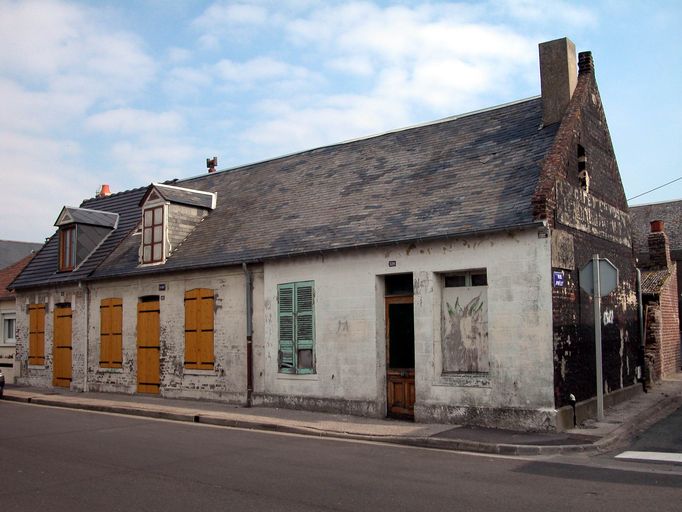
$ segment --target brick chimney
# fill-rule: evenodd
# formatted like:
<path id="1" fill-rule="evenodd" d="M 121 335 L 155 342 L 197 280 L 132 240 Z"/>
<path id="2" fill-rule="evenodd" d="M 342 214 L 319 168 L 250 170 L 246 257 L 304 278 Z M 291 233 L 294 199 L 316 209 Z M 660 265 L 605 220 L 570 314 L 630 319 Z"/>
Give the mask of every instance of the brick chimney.
<path id="1" fill-rule="evenodd" d="M 671 265 L 671 260 L 668 237 L 664 231 L 664 222 L 661 220 L 655 220 L 650 223 L 651 227 L 651 231 L 648 236 L 649 260 L 651 268 L 662 269 L 669 268 Z"/>
<path id="2" fill-rule="evenodd" d="M 576 49 L 574 43 L 567 38 L 563 38 L 539 44 L 539 53 L 541 84 L 541 93 L 543 108 L 543 125 L 547 126 L 561 121 L 568 105 L 577 83 Z"/>

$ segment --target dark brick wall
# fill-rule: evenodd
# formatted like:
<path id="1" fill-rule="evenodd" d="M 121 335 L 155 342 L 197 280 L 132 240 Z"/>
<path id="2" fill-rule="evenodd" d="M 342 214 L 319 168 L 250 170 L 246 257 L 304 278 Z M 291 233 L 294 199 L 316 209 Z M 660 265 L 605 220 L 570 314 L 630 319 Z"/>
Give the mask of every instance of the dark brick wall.
<path id="1" fill-rule="evenodd" d="M 590 181 L 588 199 L 575 207 L 592 220 L 605 212 L 604 203 L 627 213 L 627 205 L 590 58 L 587 66 L 581 54 L 581 70 L 573 99 L 559 129 L 556 142 L 543 165 L 542 177 L 534 198 L 537 218 L 546 218 L 550 226 L 573 242 L 571 258 L 553 252 L 553 270 L 564 270 L 567 284 L 562 288 L 553 287 L 553 339 L 555 358 L 555 400 L 557 408 L 569 404 L 568 397 L 572 392 L 578 401 L 596 396 L 596 385 L 593 298 L 579 288 L 579 271 L 595 253 L 610 260 L 620 271 L 619 287 L 602 300 L 601 317 L 604 387 L 605 393 L 635 384 L 639 352 L 639 336 L 636 297 L 636 271 L 631 242 L 629 221 L 614 218 L 602 219 L 591 227 L 578 225 L 570 227 L 558 222 L 557 182 L 562 181 L 580 189 L 578 154 L 578 145 L 584 147 Z M 595 208 L 595 202 L 602 202 L 602 208 Z M 573 264 L 567 269 L 567 260 Z"/>

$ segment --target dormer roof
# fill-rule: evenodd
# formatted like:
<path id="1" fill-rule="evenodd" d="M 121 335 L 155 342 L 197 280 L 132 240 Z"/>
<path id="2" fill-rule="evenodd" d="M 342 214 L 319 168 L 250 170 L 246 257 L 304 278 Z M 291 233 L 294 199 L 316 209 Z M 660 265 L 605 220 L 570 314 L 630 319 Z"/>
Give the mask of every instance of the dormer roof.
<path id="1" fill-rule="evenodd" d="M 115 213 L 90 209 L 76 207 L 64 206 L 57 219 L 54 225 L 58 227 L 74 223 L 110 228 L 115 229 L 118 223 L 119 215 Z"/>
<path id="2" fill-rule="evenodd" d="M 173 203 L 181 204 L 208 209 L 215 209 L 216 205 L 216 193 L 175 186 L 159 183 L 154 183 L 149 186 L 147 191 L 140 202 L 140 206 L 149 201 L 160 199 Z"/>

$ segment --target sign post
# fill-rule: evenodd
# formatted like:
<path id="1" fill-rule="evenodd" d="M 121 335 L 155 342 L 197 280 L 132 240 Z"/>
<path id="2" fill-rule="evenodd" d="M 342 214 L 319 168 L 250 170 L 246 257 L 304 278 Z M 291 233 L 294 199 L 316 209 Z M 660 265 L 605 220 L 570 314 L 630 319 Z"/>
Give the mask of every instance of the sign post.
<path id="1" fill-rule="evenodd" d="M 597 418 L 600 422 L 604 419 L 603 396 L 603 372 L 601 326 L 601 299 L 599 263 L 599 258 L 598 254 L 594 254 L 592 258 L 593 278 L 593 288 L 594 292 L 593 296 L 594 310 L 595 342 L 596 366 L 596 380 L 597 402 Z"/>
<path id="2" fill-rule="evenodd" d="M 581 288 L 587 293 L 593 295 L 594 299 L 595 354 L 596 358 L 596 379 L 597 401 L 597 419 L 600 421 L 604 419 L 603 394 L 603 375 L 602 352 L 601 323 L 601 297 L 607 295 L 617 287 L 618 281 L 618 269 L 607 259 L 600 259 L 598 254 L 594 254 L 591 259 L 580 271 L 579 280 Z"/>

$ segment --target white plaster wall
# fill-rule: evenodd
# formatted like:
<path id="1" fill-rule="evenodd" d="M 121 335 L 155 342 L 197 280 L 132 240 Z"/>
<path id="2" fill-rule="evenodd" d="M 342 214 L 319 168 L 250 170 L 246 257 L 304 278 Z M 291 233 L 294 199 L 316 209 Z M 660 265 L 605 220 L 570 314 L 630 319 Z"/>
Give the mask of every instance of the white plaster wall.
<path id="1" fill-rule="evenodd" d="M 242 403 L 246 400 L 246 310 L 244 273 L 239 266 L 217 270 L 190 272 L 104 282 L 92 283 L 91 290 L 89 376 L 89 388 L 94 391 L 112 391 L 135 393 L 137 384 L 137 305 L 140 297 L 147 295 L 160 295 L 161 357 L 161 396 L 171 397 L 200 398 Z M 215 370 L 184 369 L 184 292 L 195 288 L 209 288 L 215 290 L 214 342 Z M 99 307 L 101 300 L 114 297 L 123 298 L 123 369 L 99 368 L 99 340 L 100 326 Z M 254 333 L 254 339 L 262 345 L 262 334 L 257 338 L 262 329 Z M 258 275 L 259 269 L 255 268 L 254 275 Z M 160 285 L 166 289 L 160 291 Z"/>
<path id="2" fill-rule="evenodd" d="M 73 286 L 56 287 L 38 291 L 18 292 L 16 297 L 17 303 L 17 334 L 16 357 L 19 373 L 16 381 L 20 384 L 43 387 L 52 387 L 52 366 L 53 358 L 54 313 L 55 304 L 69 302 L 72 309 L 72 375 L 71 390 L 84 390 L 85 337 L 87 317 L 86 313 L 85 288 L 81 286 Z M 29 322 L 28 304 L 46 303 L 45 318 L 45 365 L 28 365 Z"/>
<path id="3" fill-rule="evenodd" d="M 18 366 L 15 360 L 16 346 L 13 344 L 4 343 L 0 335 L 0 362 L 3 366 L 1 368 L 5 378 L 5 382 L 12 385 L 15 381 L 15 376 L 18 375 Z M 2 316 L 4 315 L 16 315 L 15 301 L 12 297 L 12 299 L 0 301 L 0 320 L 6 317 Z M 0 323 L 0 329 L 4 329 L 4 325 Z"/>
<path id="4" fill-rule="evenodd" d="M 413 272 L 414 282 L 416 401 L 423 406 L 449 406 L 519 408 L 532 410 L 553 409 L 553 374 L 550 243 L 533 229 L 528 231 L 382 248 L 340 251 L 336 253 L 266 262 L 264 277 L 265 347 L 264 368 L 264 395 L 367 401 L 376 404 L 380 413 L 385 414 L 385 348 L 383 274 Z M 490 371 L 487 376 L 443 375 L 441 369 L 441 272 L 487 268 Z M 277 373 L 277 285 L 290 282 L 315 280 L 316 375 L 288 375 Z"/>

